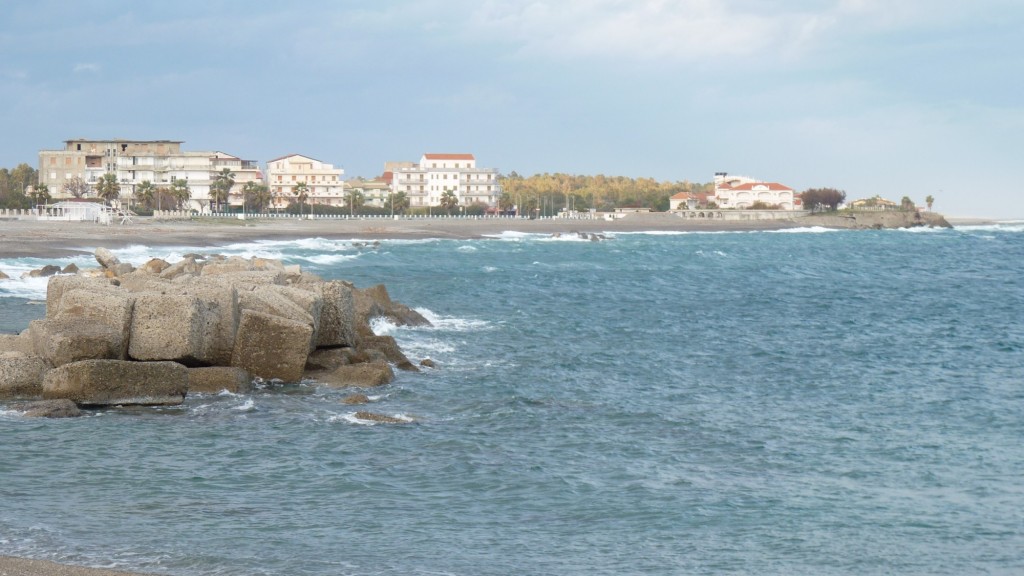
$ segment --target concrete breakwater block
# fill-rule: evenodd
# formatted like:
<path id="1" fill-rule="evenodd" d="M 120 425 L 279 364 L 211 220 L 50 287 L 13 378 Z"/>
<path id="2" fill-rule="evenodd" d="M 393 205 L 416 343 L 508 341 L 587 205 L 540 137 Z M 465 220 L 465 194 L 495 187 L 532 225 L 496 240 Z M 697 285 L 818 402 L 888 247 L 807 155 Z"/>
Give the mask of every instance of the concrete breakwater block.
<path id="1" fill-rule="evenodd" d="M 138 362 L 115 360 L 85 360 L 64 365 L 48 372 L 44 378 L 42 395 L 44 399 L 68 399 L 81 406 L 136 405 L 176 405 L 182 402 L 188 390 L 188 369 L 183 365 L 173 362 Z"/>

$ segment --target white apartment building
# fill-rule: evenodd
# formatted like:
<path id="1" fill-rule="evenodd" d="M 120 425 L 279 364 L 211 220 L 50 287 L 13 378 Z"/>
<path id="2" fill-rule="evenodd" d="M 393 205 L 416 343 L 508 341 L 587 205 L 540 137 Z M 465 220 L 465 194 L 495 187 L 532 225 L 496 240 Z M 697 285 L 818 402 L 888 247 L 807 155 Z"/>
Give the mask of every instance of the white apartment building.
<path id="1" fill-rule="evenodd" d="M 121 186 L 120 204 L 130 206 L 136 186 L 147 180 L 156 187 L 165 187 L 177 180 L 187 180 L 190 196 L 187 208 L 205 213 L 211 209 L 210 186 L 223 168 L 229 168 L 234 175 L 234 183 L 229 196 L 231 205 L 242 205 L 242 188 L 250 181 L 262 181 L 262 174 L 256 162 L 246 160 L 221 152 L 199 151 L 181 151 L 181 141 L 160 140 L 148 141 L 120 140 L 93 140 L 80 139 L 65 141 L 65 150 L 40 150 L 39 180 L 47 185 L 53 198 L 67 197 L 62 190 L 64 183 L 77 176 L 92 186 L 107 173 L 114 173 Z"/>
<path id="2" fill-rule="evenodd" d="M 760 181 L 744 176 L 731 176 L 724 172 L 715 173 L 714 182 L 714 194 L 708 197 L 708 201 L 716 203 L 720 208 L 749 209 L 757 202 L 783 210 L 797 210 L 802 208 L 802 201 L 796 195 L 793 189 L 778 183 Z"/>
<path id="3" fill-rule="evenodd" d="M 306 203 L 336 206 L 345 206 L 347 201 L 342 178 L 345 170 L 336 168 L 332 165 L 303 155 L 293 154 L 270 160 L 267 165 L 267 174 L 272 200 L 272 208 L 285 208 L 291 202 L 297 201 L 293 188 L 300 183 L 305 183 L 308 190 Z"/>
<path id="4" fill-rule="evenodd" d="M 395 192 L 404 192 L 409 199 L 411 207 L 438 206 L 446 189 L 452 191 L 463 206 L 476 203 L 482 203 L 492 207 L 496 207 L 502 191 L 498 182 L 498 169 L 477 167 L 475 158 L 472 154 L 456 153 L 427 153 L 422 156 L 419 163 L 412 167 L 398 167 L 393 171 L 392 187 Z"/>

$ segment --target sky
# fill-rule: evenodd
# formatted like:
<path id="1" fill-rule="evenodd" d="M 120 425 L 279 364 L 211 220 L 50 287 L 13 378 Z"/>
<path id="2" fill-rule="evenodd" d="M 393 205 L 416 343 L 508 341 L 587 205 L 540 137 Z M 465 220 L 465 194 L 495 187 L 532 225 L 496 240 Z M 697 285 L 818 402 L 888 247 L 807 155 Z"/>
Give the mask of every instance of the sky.
<path id="1" fill-rule="evenodd" d="M 1024 69 L 1024 3 L 1019 0 L 351 0 L 291 2 L 180 0 L 176 2 L 4 0 L 0 10 L 0 166 L 37 165 L 39 149 L 61 149 L 68 139 L 182 140 L 186 150 L 217 150 L 260 163 L 295 152 L 344 168 L 346 177 L 376 177 L 388 160 L 418 161 L 423 153 L 473 153 L 479 166 L 527 175 L 542 173 L 599 174 L 707 183 L 720 171 L 784 184 L 798 191 L 820 187 L 844 189 L 849 200 L 880 195 L 898 202 L 905 195 L 920 204 L 933 195 L 934 209 L 951 216 L 1024 219 Z"/>

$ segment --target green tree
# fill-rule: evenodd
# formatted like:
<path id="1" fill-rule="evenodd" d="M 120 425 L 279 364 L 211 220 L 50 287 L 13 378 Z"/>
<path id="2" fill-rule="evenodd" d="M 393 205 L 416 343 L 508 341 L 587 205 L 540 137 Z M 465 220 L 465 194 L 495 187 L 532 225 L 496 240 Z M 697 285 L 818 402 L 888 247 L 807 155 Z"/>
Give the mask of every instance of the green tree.
<path id="1" fill-rule="evenodd" d="M 934 197 L 932 195 L 928 195 L 925 200 L 927 207 L 927 208 L 931 212 L 934 201 Z"/>
<path id="2" fill-rule="evenodd" d="M 345 199 L 349 207 L 350 216 L 358 213 L 365 203 L 365 197 L 361 191 L 354 188 L 350 188 L 345 195 Z"/>
<path id="3" fill-rule="evenodd" d="M 84 198 L 92 188 L 80 177 L 76 176 L 65 181 L 62 185 L 62 193 L 75 198 Z"/>
<path id="4" fill-rule="evenodd" d="M 900 209 L 904 211 L 912 211 L 916 210 L 916 206 L 913 200 L 908 196 L 904 196 L 901 200 Z"/>
<path id="5" fill-rule="evenodd" d="M 270 189 L 267 185 L 254 181 L 248 181 L 243 188 L 243 208 L 248 208 L 256 212 L 262 212 L 270 205 L 271 199 Z"/>
<path id="6" fill-rule="evenodd" d="M 445 210 L 448 215 L 452 214 L 453 210 L 459 206 L 459 200 L 456 194 L 451 189 L 445 189 L 440 198 L 440 207 Z"/>
<path id="7" fill-rule="evenodd" d="M 51 198 L 48 187 L 44 182 L 33 187 L 29 195 L 33 205 L 37 205 L 46 204 Z"/>
<path id="8" fill-rule="evenodd" d="M 388 196 L 387 200 L 392 213 L 404 214 L 411 204 L 407 194 L 403 191 L 396 192 L 392 191 Z"/>
<path id="9" fill-rule="evenodd" d="M 111 203 L 115 200 L 119 199 L 120 195 L 120 184 L 118 183 L 116 174 L 108 172 L 101 177 L 97 182 L 95 188 L 97 197 L 101 198 L 107 203 Z"/>
<path id="10" fill-rule="evenodd" d="M 816 189 L 809 189 L 803 192 L 799 195 L 806 209 L 813 211 L 829 210 L 834 212 L 846 197 L 846 192 L 832 188 L 818 188 Z"/>
<path id="11" fill-rule="evenodd" d="M 292 190 L 298 201 L 299 205 L 299 215 L 302 216 L 303 212 L 303 205 L 309 196 L 309 188 L 305 182 L 300 182 L 294 186 Z"/>
<path id="12" fill-rule="evenodd" d="M 174 204 L 175 208 L 180 209 L 185 206 L 191 197 L 191 192 L 187 180 L 178 178 L 172 181 L 169 191 L 168 190 L 170 198 Z"/>
<path id="13" fill-rule="evenodd" d="M 156 191 L 156 189 L 150 180 L 145 180 L 136 186 L 133 196 L 135 201 L 148 209 L 152 209 L 153 207 Z"/>
<path id="14" fill-rule="evenodd" d="M 211 199 L 217 207 L 217 212 L 222 211 L 222 206 L 229 201 L 230 193 L 231 189 L 234 185 L 236 175 L 229 168 L 225 167 L 216 175 L 210 187 L 210 191 Z"/>

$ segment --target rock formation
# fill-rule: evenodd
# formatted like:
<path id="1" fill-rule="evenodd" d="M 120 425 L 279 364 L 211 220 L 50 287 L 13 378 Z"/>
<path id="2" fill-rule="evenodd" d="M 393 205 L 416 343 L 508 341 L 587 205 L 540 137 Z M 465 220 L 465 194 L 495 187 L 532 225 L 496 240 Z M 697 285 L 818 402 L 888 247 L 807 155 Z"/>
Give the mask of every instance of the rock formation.
<path id="1" fill-rule="evenodd" d="M 401 351 L 392 337 L 374 335 L 369 321 L 381 316 L 398 325 L 429 325 L 427 319 L 408 307 L 391 300 L 383 284 L 362 290 L 344 281 L 329 281 L 270 259 L 191 255 L 176 263 L 153 259 L 137 269 L 118 260 L 110 251 L 100 248 L 95 253 L 101 268 L 49 278 L 46 316 L 18 335 L 0 335 L 0 398 L 69 400 L 79 407 L 118 405 L 164 405 L 181 403 L 187 393 L 248 392 L 254 378 L 295 382 L 310 378 L 330 386 L 380 386 L 394 379 L 392 366 L 409 371 L 419 370 Z M 53 414 L 67 414 L 67 409 L 56 409 Z"/>

